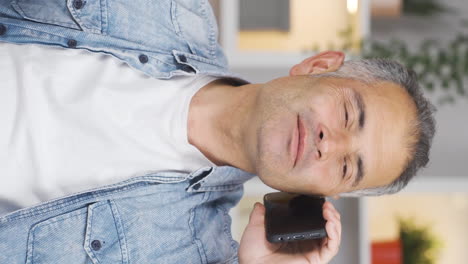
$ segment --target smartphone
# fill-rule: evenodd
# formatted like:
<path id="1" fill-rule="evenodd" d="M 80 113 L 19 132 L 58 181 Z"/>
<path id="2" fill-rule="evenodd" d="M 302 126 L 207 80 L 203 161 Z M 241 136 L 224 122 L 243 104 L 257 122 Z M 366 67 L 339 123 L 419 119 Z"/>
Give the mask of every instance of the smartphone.
<path id="1" fill-rule="evenodd" d="M 316 239 L 320 239 L 327 236 L 325 228 L 326 221 L 323 217 L 322 212 L 322 208 L 326 198 L 319 196 L 312 196 L 279 192 L 268 193 L 264 197 L 264 204 L 266 209 L 265 220 L 266 237 L 269 242 L 274 243 L 278 243 L 302 240 Z"/>

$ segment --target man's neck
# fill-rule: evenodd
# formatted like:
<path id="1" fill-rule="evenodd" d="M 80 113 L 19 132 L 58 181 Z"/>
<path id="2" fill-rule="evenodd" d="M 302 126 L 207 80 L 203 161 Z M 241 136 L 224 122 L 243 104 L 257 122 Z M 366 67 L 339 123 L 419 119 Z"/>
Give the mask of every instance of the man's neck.
<path id="1" fill-rule="evenodd" d="M 189 108 L 188 129 L 188 141 L 199 150 L 210 160 L 217 165 L 229 165 L 253 173 L 253 165 L 248 160 L 245 146 L 246 142 L 246 132 L 252 122 L 252 112 L 254 109 L 258 85 L 252 84 L 248 84 L 236 87 L 232 82 L 220 79 L 205 86 L 198 91 L 191 100 Z"/>

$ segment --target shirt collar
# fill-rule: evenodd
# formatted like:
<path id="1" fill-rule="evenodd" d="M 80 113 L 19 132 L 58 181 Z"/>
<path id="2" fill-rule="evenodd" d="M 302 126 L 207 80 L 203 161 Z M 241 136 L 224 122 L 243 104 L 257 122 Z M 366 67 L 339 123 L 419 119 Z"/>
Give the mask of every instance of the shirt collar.
<path id="1" fill-rule="evenodd" d="M 214 166 L 212 167 L 206 167 L 199 169 L 195 171 L 189 175 L 189 186 L 187 189 L 188 192 L 218 191 L 227 191 L 235 189 L 242 188 L 243 184 L 247 181 L 256 176 L 254 175 L 234 167 L 228 166 Z"/>

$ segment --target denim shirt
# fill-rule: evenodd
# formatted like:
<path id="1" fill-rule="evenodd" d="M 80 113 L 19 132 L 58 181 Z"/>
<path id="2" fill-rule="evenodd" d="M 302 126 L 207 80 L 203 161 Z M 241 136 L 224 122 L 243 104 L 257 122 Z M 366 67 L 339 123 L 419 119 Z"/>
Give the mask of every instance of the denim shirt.
<path id="1" fill-rule="evenodd" d="M 173 76 L 195 74 L 199 73 L 222 77 L 237 77 L 228 71 L 226 58 L 217 42 L 218 36 L 216 21 L 211 8 L 207 0 L 44 0 L 0 0 L 0 41 L 19 43 L 31 43 L 60 46 L 67 48 L 77 48 L 110 54 L 124 61 L 132 67 L 156 78 L 167 79 Z"/>
<path id="2" fill-rule="evenodd" d="M 178 173 L 157 173 L 129 179 L 123 182 L 51 201 L 29 208 L 16 211 L 0 218 L 0 263 L 38 263 L 102 263 L 237 263 L 237 255 L 238 243 L 232 239 L 230 228 L 231 222 L 228 212 L 241 198 L 243 183 L 254 176 L 232 167 L 227 166 L 203 168 L 190 174 Z"/>
<path id="3" fill-rule="evenodd" d="M 83 192 L 16 211 L 0 217 L 0 263 L 216 263 L 236 263 L 238 243 L 232 239 L 230 231 L 231 222 L 228 212 L 241 198 L 243 183 L 254 176 L 235 168 L 226 166 L 205 168 L 191 173 L 156 173 L 130 179 L 120 183 Z M 207 74 L 215 76 L 236 77 L 228 72 L 226 59 L 217 42 L 217 27 L 211 8 L 206 0 L 43 0 L 0 0 L 0 41 L 60 46 L 66 48 L 77 48 L 110 54 L 152 77 L 167 79 L 177 75 Z"/>

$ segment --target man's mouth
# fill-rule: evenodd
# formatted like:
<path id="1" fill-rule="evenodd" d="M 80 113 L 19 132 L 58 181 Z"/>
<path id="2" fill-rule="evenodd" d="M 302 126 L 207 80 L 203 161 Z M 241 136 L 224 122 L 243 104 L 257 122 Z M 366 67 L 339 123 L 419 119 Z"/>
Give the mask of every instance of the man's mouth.
<path id="1" fill-rule="evenodd" d="M 306 131 L 303 123 L 299 115 L 298 114 L 297 121 L 296 146 L 294 164 L 294 168 L 296 165 L 301 159 L 304 153 Z"/>

